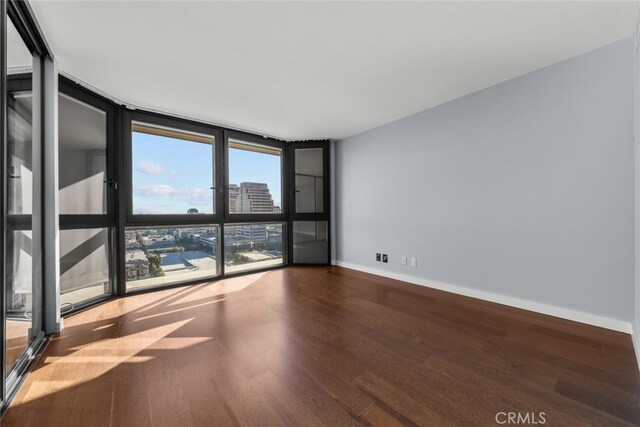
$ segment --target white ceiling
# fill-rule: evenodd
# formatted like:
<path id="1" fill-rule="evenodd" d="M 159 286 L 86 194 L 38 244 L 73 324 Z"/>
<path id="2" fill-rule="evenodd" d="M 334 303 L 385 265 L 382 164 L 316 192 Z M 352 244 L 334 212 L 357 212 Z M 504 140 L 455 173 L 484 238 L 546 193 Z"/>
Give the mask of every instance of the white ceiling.
<path id="1" fill-rule="evenodd" d="M 341 139 L 633 35 L 638 2 L 314 2 L 180 2 L 46 1 L 30 0 L 33 8 L 63 71 L 129 104 L 288 139 L 327 138 Z"/>

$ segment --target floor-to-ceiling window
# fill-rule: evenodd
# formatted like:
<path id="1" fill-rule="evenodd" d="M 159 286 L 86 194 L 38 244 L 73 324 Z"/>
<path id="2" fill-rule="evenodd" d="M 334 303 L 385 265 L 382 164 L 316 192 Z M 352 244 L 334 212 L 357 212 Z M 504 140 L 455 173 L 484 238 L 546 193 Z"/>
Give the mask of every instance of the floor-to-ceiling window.
<path id="1" fill-rule="evenodd" d="M 127 114 L 126 148 L 124 155 L 126 167 L 124 191 L 121 197 L 127 208 L 121 260 L 127 292 L 214 278 L 221 274 L 220 240 L 219 180 L 217 168 L 221 138 L 219 130 L 212 127 L 141 113 Z"/>
<path id="2" fill-rule="evenodd" d="M 126 292 L 214 278 L 220 276 L 286 265 L 288 198 L 286 172 L 286 145 L 282 142 L 155 114 L 132 112 L 125 115 L 124 188 L 120 201 L 126 205 L 124 239 L 121 245 L 121 275 L 126 281 Z"/>
<path id="3" fill-rule="evenodd" d="M 2 403 L 6 400 L 16 389 L 27 366 L 44 340 L 43 235 L 43 208 L 42 185 L 43 140 L 45 120 L 43 116 L 44 72 L 45 57 L 48 53 L 25 4 L 13 1 L 1 1 L 2 21 L 0 26 L 2 59 L 1 64 L 2 89 L 1 160 L 1 199 L 0 203 L 2 214 L 0 245 L 2 276 L 2 323 L 1 333 L 3 382 L 2 387 Z"/>
<path id="4" fill-rule="evenodd" d="M 60 303 L 62 312 L 71 311 L 93 301 L 107 297 L 113 293 L 115 280 L 113 264 L 115 233 L 115 196 L 117 189 L 115 184 L 114 145 L 114 107 L 107 102 L 94 97 L 67 81 L 60 83 L 58 101 L 59 122 L 58 131 L 59 187 L 60 243 Z"/>
<path id="5" fill-rule="evenodd" d="M 290 214 L 291 222 L 291 242 L 292 262 L 296 264 L 325 264 L 329 262 L 329 221 L 330 217 L 329 206 L 329 145 L 325 140 L 316 142 L 309 142 L 293 143 L 289 146 L 292 172 L 289 177 L 292 183 L 292 205 Z"/>
<path id="6" fill-rule="evenodd" d="M 226 139 L 225 162 L 224 168 L 226 172 L 225 214 L 224 235 L 224 267 L 227 274 L 247 271 L 282 265 L 285 261 L 286 223 L 282 220 L 286 218 L 285 203 L 286 194 L 283 194 L 283 177 L 285 173 L 285 154 L 284 145 L 276 141 L 260 140 L 252 136 L 230 133 Z"/>
<path id="7" fill-rule="evenodd" d="M 40 282 L 34 279 L 34 269 L 37 274 L 37 267 L 34 263 L 33 219 L 38 217 L 38 212 L 34 212 L 34 145 L 34 116 L 39 110 L 34 110 L 32 86 L 33 76 L 33 55 L 23 41 L 10 18 L 7 27 L 7 127 L 6 168 L 5 172 L 7 213 L 5 241 L 5 281 L 5 308 L 6 312 L 5 331 L 6 372 L 10 372 L 32 340 L 36 338 L 41 329 L 41 295 Z"/>

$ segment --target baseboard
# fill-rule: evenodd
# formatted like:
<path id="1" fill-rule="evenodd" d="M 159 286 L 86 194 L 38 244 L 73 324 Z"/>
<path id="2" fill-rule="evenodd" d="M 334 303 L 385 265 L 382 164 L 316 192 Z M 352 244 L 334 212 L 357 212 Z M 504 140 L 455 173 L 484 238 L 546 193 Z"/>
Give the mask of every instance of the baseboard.
<path id="1" fill-rule="evenodd" d="M 638 366 L 639 370 L 640 368 L 640 336 L 637 335 L 640 334 L 640 328 L 637 323 L 635 323 L 633 328 L 632 339 L 636 357 Z"/>
<path id="2" fill-rule="evenodd" d="M 631 322 L 583 312 L 552 305 L 546 304 L 475 289 L 416 277 L 358 265 L 337 260 L 334 265 L 393 279 L 453 293 L 535 312 L 616 331 L 632 334 L 632 326 Z M 636 347 L 637 351 L 640 347 Z"/>

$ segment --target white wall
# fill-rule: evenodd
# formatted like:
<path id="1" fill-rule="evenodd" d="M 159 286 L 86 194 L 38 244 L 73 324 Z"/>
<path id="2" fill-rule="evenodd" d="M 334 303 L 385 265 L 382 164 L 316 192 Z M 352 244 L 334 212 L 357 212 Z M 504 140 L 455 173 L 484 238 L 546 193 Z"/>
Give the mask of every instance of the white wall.
<path id="1" fill-rule="evenodd" d="M 391 276 L 405 275 L 415 282 L 435 281 L 469 288 L 471 294 L 504 296 L 503 301 L 526 301 L 585 315 L 585 319 L 612 320 L 618 329 L 630 328 L 634 313 L 634 197 L 633 40 L 627 39 L 336 143 L 336 262 L 362 269 L 378 269 Z M 400 256 L 418 257 L 418 268 L 401 265 Z M 389 253 L 390 264 L 375 263 L 375 252 Z"/>

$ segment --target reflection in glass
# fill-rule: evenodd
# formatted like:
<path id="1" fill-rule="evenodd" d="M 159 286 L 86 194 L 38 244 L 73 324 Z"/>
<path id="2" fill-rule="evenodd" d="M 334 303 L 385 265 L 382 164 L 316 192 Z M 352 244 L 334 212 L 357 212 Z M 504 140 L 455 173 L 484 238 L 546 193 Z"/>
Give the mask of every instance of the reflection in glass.
<path id="1" fill-rule="evenodd" d="M 7 25 L 7 74 L 31 73 L 33 64 L 33 56 L 23 41 L 10 18 L 6 19 Z"/>
<path id="2" fill-rule="evenodd" d="M 6 367 L 8 372 L 38 333 L 40 328 L 33 328 L 32 323 L 35 305 L 39 300 L 34 293 L 32 277 L 32 232 L 28 229 L 18 231 L 8 231 L 7 236 L 7 286 L 6 353 Z"/>
<path id="3" fill-rule="evenodd" d="M 7 20 L 7 61 L 8 67 L 7 90 L 7 135 L 5 180 L 7 191 L 7 218 L 5 266 L 6 334 L 5 338 L 6 366 L 7 373 L 11 370 L 29 345 L 41 333 L 41 290 L 34 278 L 34 271 L 40 271 L 33 265 L 34 251 L 39 246 L 33 242 L 32 222 L 40 219 L 33 209 L 34 192 L 33 185 L 33 124 L 34 110 L 31 83 L 32 57 L 10 20 Z M 18 79 L 15 73 L 21 73 Z"/>
<path id="4" fill-rule="evenodd" d="M 324 208 L 323 205 L 323 148 L 313 148 L 311 149 L 295 149 L 295 187 L 296 213 L 322 213 Z"/>
<path id="5" fill-rule="evenodd" d="M 212 136 L 153 126 L 134 122 L 132 126 L 132 162 L 133 214 L 214 214 L 214 190 L 215 186 L 213 168 L 214 137 Z"/>
<path id="6" fill-rule="evenodd" d="M 60 191 L 59 196 L 60 214 L 107 214 L 106 160 L 107 132 L 106 125 L 106 113 L 72 98 L 61 94 L 59 98 L 59 183 Z"/>
<path id="7" fill-rule="evenodd" d="M 324 264 L 328 263 L 328 242 L 327 221 L 295 221 L 293 224 L 293 262 L 304 264 Z"/>
<path id="8" fill-rule="evenodd" d="M 32 215 L 33 185 L 32 113 L 33 109 L 32 100 L 32 95 L 30 91 L 9 92 L 7 99 L 8 105 L 8 145 L 7 149 L 8 165 L 8 190 L 8 210 L 10 215 Z"/>
<path id="9" fill-rule="evenodd" d="M 218 226 L 212 225 L 201 226 L 145 227 L 127 228 L 125 234 L 126 253 L 125 257 L 127 281 L 126 285 L 127 291 L 207 278 L 217 275 Z"/>
<path id="10" fill-rule="evenodd" d="M 60 282 L 62 311 L 69 311 L 79 304 L 111 293 L 109 277 L 109 228 L 104 228 L 87 229 L 61 230 L 60 235 Z"/>
<path id="11" fill-rule="evenodd" d="M 281 213 L 281 184 L 282 150 L 257 144 L 230 139 L 229 144 L 228 156 L 229 186 L 227 190 L 228 194 L 228 207 L 229 213 L 238 213 L 242 214 L 251 213 Z"/>
<path id="12" fill-rule="evenodd" d="M 225 274 L 275 266 L 283 264 L 283 223 L 268 223 L 266 224 L 233 224 L 224 226 L 224 233 Z"/>

